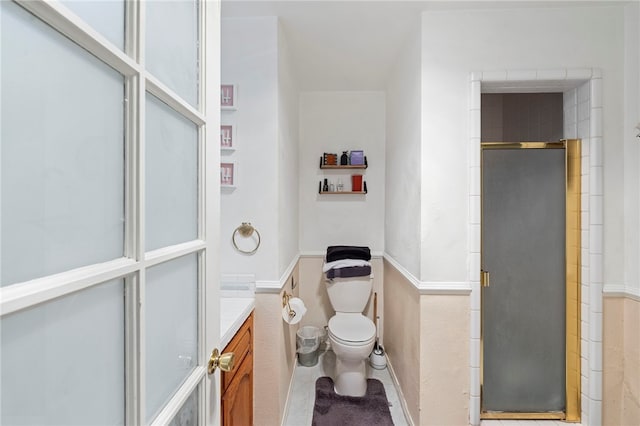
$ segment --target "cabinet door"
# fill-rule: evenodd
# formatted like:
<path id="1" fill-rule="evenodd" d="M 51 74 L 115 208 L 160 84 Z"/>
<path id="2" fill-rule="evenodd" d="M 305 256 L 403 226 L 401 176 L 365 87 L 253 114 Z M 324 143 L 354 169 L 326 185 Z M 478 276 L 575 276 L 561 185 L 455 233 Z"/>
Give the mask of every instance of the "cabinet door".
<path id="1" fill-rule="evenodd" d="M 253 356 L 249 353 L 239 367 L 234 377 L 222 398 L 222 426 L 249 426 L 253 425 Z"/>

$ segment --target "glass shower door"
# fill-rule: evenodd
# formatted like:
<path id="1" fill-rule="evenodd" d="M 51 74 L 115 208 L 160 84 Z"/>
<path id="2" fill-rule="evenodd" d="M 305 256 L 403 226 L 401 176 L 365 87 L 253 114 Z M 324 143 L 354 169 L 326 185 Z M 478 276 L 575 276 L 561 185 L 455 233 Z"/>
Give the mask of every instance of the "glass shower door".
<path id="1" fill-rule="evenodd" d="M 565 149 L 503 149 L 492 146 L 482 149 L 482 269 L 490 273 L 489 285 L 482 288 L 483 359 L 482 394 L 483 413 L 497 412 L 520 413 L 544 413 L 557 412 L 561 416 L 566 407 L 565 348 L 566 299 L 565 222 Z"/>

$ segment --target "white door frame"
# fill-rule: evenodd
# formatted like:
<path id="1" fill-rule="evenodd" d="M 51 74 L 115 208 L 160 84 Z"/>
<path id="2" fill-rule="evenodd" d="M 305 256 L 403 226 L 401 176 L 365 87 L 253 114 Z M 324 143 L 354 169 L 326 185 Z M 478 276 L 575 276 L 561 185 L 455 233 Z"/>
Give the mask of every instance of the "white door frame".
<path id="1" fill-rule="evenodd" d="M 588 89 L 589 108 L 585 126 L 579 126 L 576 119 L 574 134 L 564 134 L 565 138 L 580 138 L 582 142 L 582 221 L 581 328 L 581 405 L 583 425 L 600 424 L 602 420 L 602 312 L 603 288 L 603 160 L 603 115 L 602 72 L 599 68 L 576 69 L 518 70 L 477 71 L 470 73 L 468 158 L 469 162 L 469 218 L 468 279 L 471 284 L 470 365 L 470 425 L 480 425 L 480 264 L 480 134 L 481 93 L 494 89 L 501 92 L 530 92 L 549 91 L 564 92 L 581 87 Z"/>
<path id="2" fill-rule="evenodd" d="M 206 367 L 210 352 L 219 343 L 219 222 L 220 212 L 218 175 L 219 163 L 219 134 L 220 112 L 219 101 L 220 67 L 220 1 L 200 1 L 200 76 L 199 108 L 194 108 L 147 71 L 144 66 L 144 33 L 145 23 L 144 2 L 126 1 L 126 53 L 120 50 L 58 1 L 20 0 L 19 5 L 73 41 L 124 76 L 126 81 L 125 136 L 125 238 L 124 257 L 0 288 L 0 317 L 118 278 L 125 279 L 125 344 L 126 356 L 125 423 L 145 424 L 145 366 L 144 286 L 147 268 L 185 255 L 196 254 L 199 260 L 198 365 L 152 423 L 163 424 L 171 420 L 194 389 L 200 386 L 200 424 L 217 425 L 220 419 L 218 374 L 207 376 Z M 152 94 L 199 127 L 199 198 L 198 239 L 149 252 L 144 248 L 145 222 L 144 200 L 145 140 L 144 128 L 146 92 Z"/>

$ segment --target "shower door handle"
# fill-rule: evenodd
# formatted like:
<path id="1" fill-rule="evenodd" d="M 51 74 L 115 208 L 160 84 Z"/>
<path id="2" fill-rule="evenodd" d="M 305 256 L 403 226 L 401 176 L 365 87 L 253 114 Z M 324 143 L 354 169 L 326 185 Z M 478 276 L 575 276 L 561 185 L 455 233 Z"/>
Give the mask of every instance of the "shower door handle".
<path id="1" fill-rule="evenodd" d="M 490 275 L 489 271 L 487 271 L 481 270 L 480 282 L 482 287 L 489 287 L 490 285 Z"/>

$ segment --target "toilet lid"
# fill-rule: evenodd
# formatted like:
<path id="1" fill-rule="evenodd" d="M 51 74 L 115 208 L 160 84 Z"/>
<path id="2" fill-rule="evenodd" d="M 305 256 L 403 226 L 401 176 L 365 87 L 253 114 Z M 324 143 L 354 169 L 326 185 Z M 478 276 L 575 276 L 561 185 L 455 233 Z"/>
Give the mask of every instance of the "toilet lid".
<path id="1" fill-rule="evenodd" d="M 339 339 L 348 342 L 356 342 L 367 341 L 375 336 L 375 325 L 371 320 L 364 316 L 359 314 L 360 315 L 337 315 L 331 318 L 328 323 L 329 332 Z"/>

